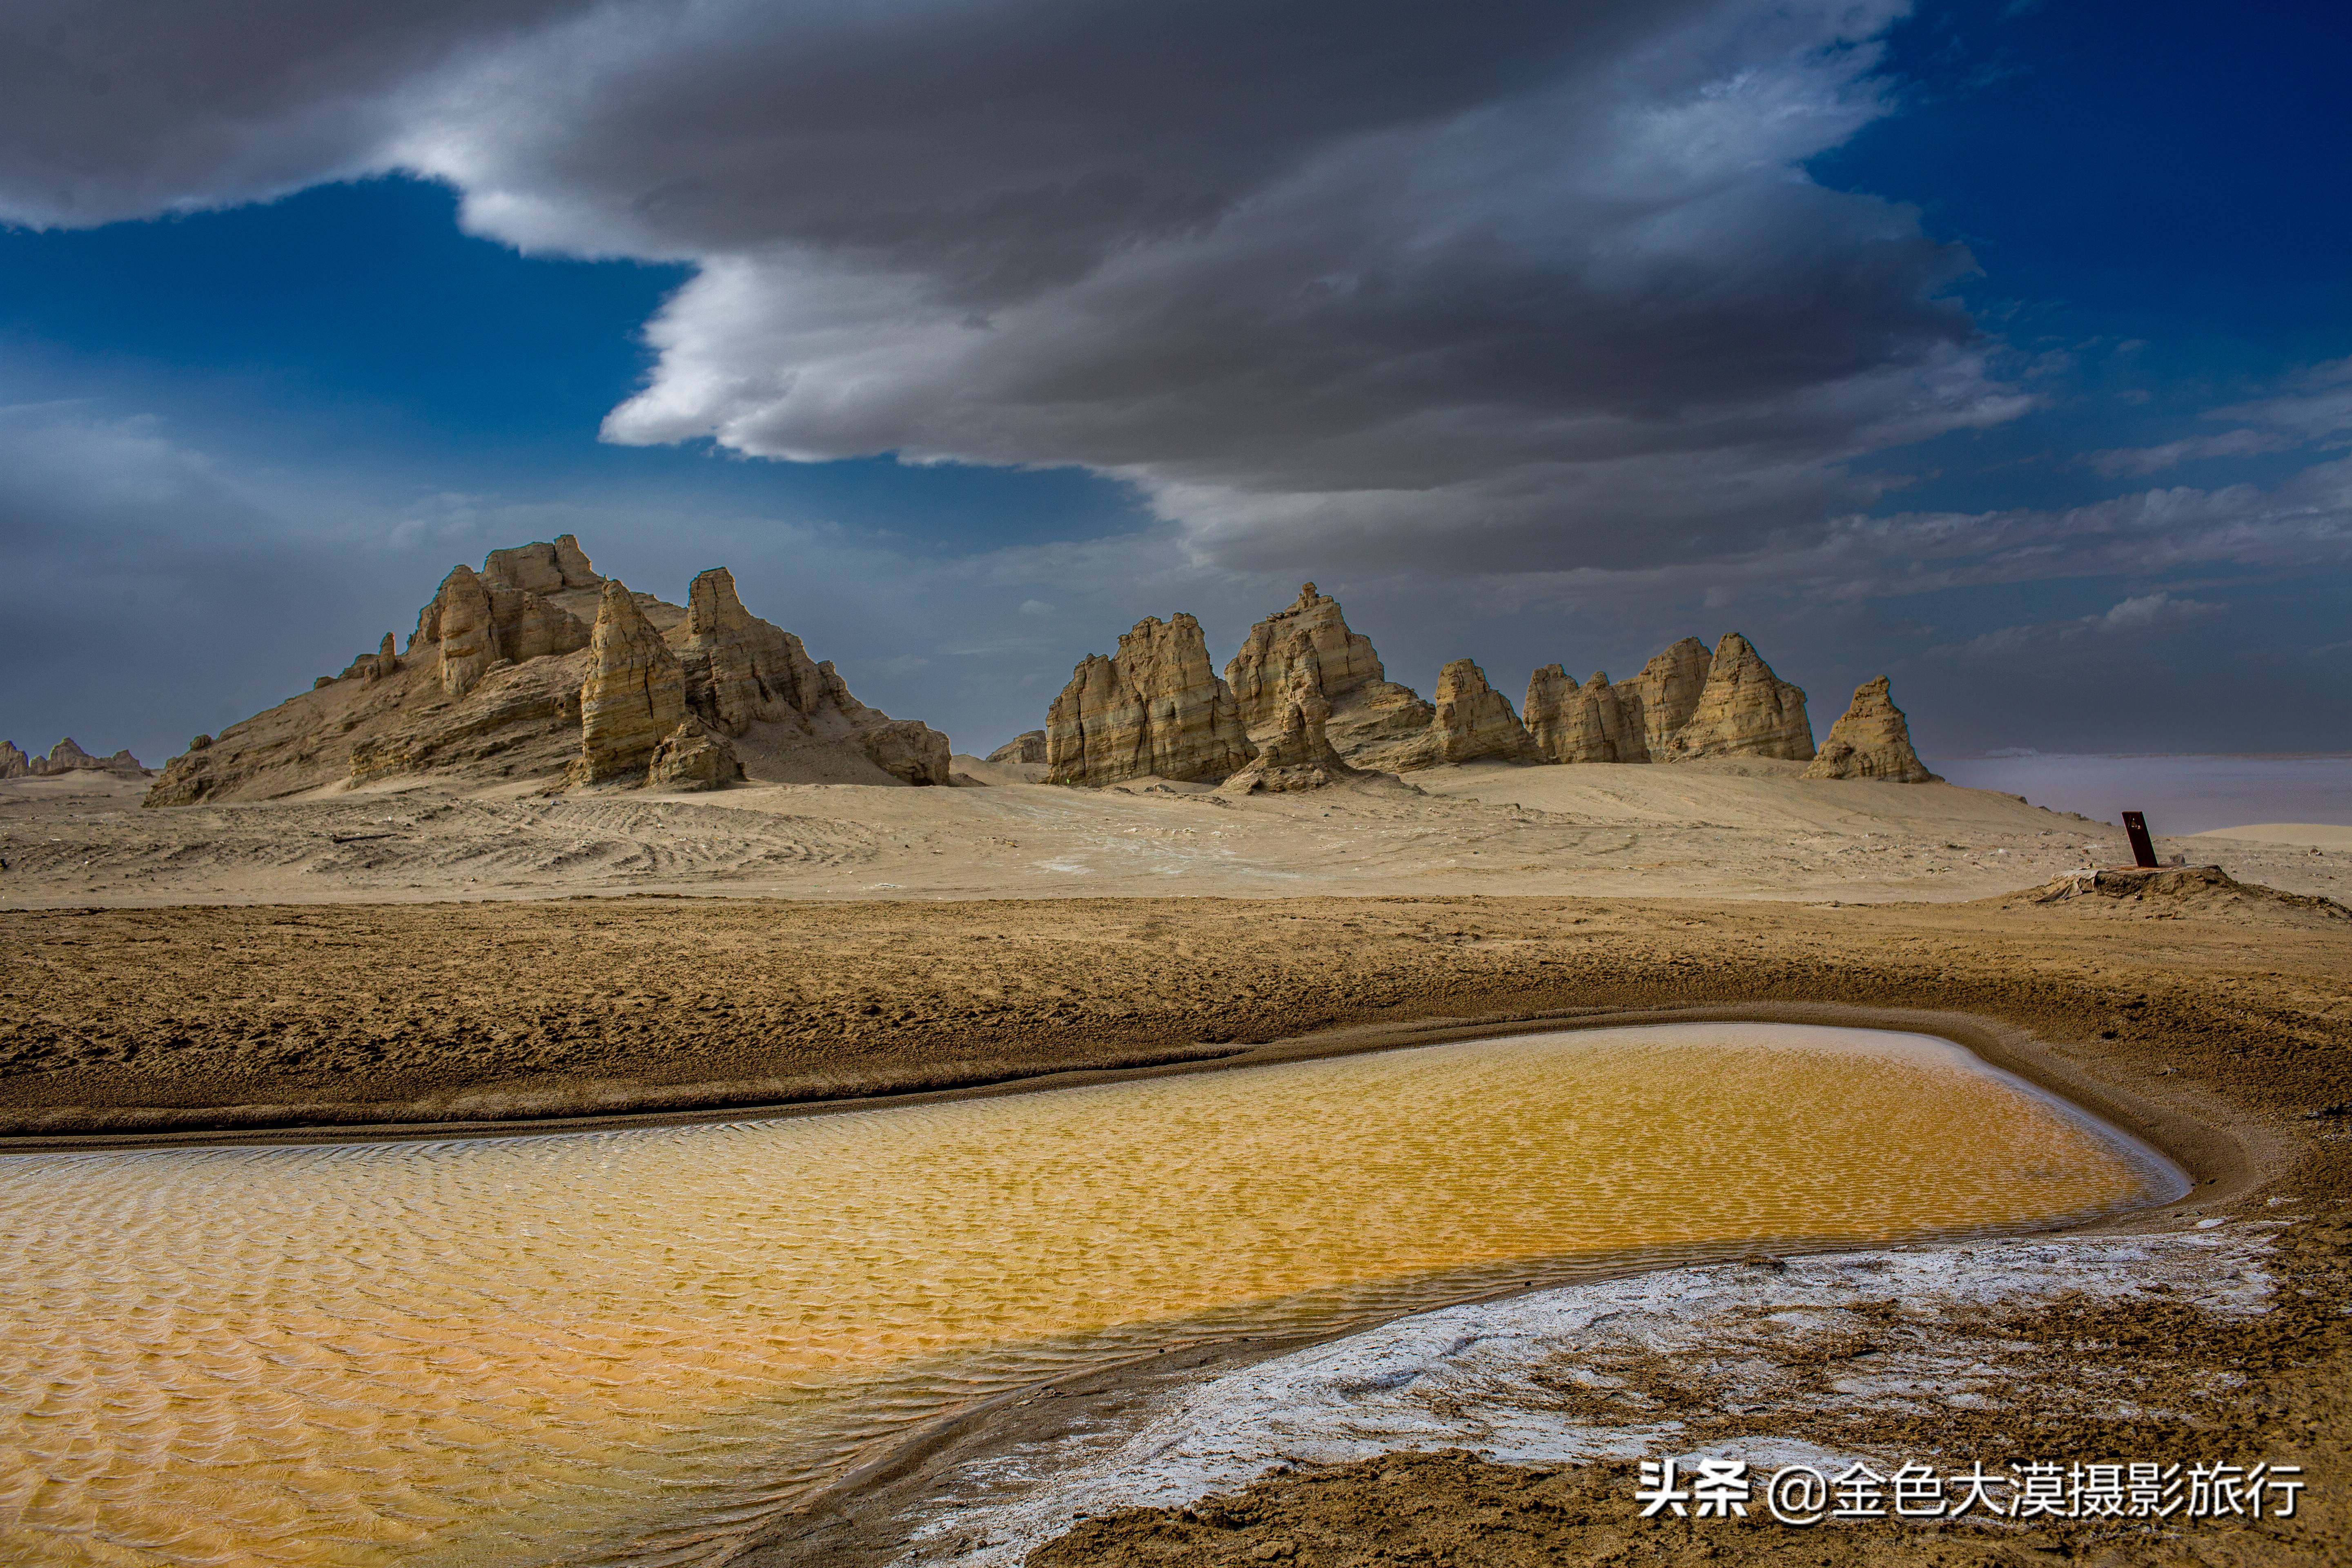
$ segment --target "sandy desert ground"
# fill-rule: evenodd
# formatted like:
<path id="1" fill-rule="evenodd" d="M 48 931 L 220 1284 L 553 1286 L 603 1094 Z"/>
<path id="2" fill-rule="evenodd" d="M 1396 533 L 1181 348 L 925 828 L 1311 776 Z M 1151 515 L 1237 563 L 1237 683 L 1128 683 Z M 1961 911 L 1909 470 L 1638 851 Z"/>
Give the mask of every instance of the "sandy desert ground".
<path id="1" fill-rule="evenodd" d="M 892 1093 L 980 1093 L 1581 1020 L 1728 1016 L 1888 1023 L 1942 1031 L 2158 1142 L 2200 1182 L 2182 1202 L 2043 1258 L 2027 1241 L 1875 1264 L 1801 1258 L 1659 1279 L 1651 1295 L 1732 1301 L 1675 1331 L 1714 1338 L 1767 1318 L 1812 1326 L 1738 1363 L 1521 1335 L 1549 1357 L 1470 1384 L 1437 1366 L 1404 1426 L 1349 1394 L 1330 1418 L 1395 1448 L 1487 1450 L 1213 1472 L 1177 1502 L 1101 1467 L 1164 1427 L 1314 1382 L 1284 1347 L 1203 1347 L 1154 1375 L 1085 1378 L 971 1418 L 758 1545 L 754 1563 L 1001 1562 L 939 1535 L 942 1510 L 986 1503 L 976 1477 L 1084 1449 L 1097 1489 L 1020 1543 L 1043 1564 L 1649 1562 L 2308 1563 L 2344 1562 L 2352 1408 L 2352 917 L 2340 907 L 2352 857 L 2340 831 L 2280 825 L 2159 845 L 2293 898 L 2177 873 L 2135 895 L 2043 900 L 2028 891 L 2084 864 L 2123 859 L 2121 831 L 1976 790 L 1799 782 L 1779 764 L 1440 770 L 1398 784 L 1234 801 L 1181 786 L 1059 791 L 966 762 L 984 788 L 751 788 L 703 796 L 465 797 L 421 787 L 250 806 L 140 811 L 135 784 L 23 780 L 0 787 L 0 1120 L 20 1148 L 92 1140 L 363 1135 L 396 1121 L 479 1132 L 549 1116 L 711 1116 Z M 2298 1518 L 2179 1528 L 1854 1526 L 1832 1534 L 1635 1522 L 1624 1463 L 1515 1463 L 1479 1434 L 1496 1400 L 1567 1402 L 1588 1426 L 1647 1430 L 1663 1408 L 1692 1439 L 1791 1442 L 1870 1455 L 1931 1436 L 2007 1457 L 2207 1456 L 2302 1463 L 2313 1481 Z M 1567 1312 L 1570 1296 L 1539 1294 L 1477 1311 Z M 1942 1272 L 1916 1290 L 1873 1281 L 1869 1268 Z"/>
<path id="2" fill-rule="evenodd" d="M 142 810 L 140 783 L 91 774 L 0 782 L 0 907 L 19 909 L 211 903 L 401 902 L 625 893 L 845 899 L 1484 894 L 1940 901 L 1976 899 L 2043 880 L 2086 862 L 2129 863 L 2121 827 L 1958 786 L 1801 781 L 1801 764 L 1743 759 L 1651 766 L 1457 766 L 1414 773 L 1410 782 L 1233 799 L 1199 785 L 1143 783 L 1093 792 L 1025 782 L 1040 772 L 960 759 L 959 772 L 988 787 L 751 786 L 708 795 L 457 793 L 429 784 L 327 793 L 284 802 Z M 2158 849 L 2287 891 L 2352 895 L 2352 835 L 2273 824 L 2262 837 L 2161 839 Z"/>

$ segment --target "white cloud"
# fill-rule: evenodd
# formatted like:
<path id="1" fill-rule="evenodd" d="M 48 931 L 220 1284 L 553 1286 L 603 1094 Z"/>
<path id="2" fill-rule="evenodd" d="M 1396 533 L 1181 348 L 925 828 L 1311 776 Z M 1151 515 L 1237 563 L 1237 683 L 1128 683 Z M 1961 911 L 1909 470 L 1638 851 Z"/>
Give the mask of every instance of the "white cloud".
<path id="1" fill-rule="evenodd" d="M 2290 380 L 2287 390 L 2274 396 L 2225 406 L 2210 411 L 2205 417 L 2261 425 L 2313 443 L 2338 446 L 2352 434 L 2352 356 L 2317 365 Z"/>
<path id="2" fill-rule="evenodd" d="M 2242 427 L 2209 437 L 2188 437 L 2147 447 L 2114 449 L 2092 453 L 2084 460 L 2108 476 L 2142 476 L 2164 470 L 2184 461 L 2269 454 L 2313 445 L 2326 449 L 2352 445 L 2352 357 L 2323 363 L 2287 379 L 2284 390 L 2269 397 L 2237 403 L 2206 411 L 2200 418 L 2241 424 Z"/>
<path id="3" fill-rule="evenodd" d="M 2174 596 L 2168 592 L 2161 591 L 2126 598 L 2087 623 L 2093 630 L 2105 634 L 2132 633 L 2199 621 L 2227 613 L 2228 605 Z"/>
<path id="4" fill-rule="evenodd" d="M 2278 433 L 2242 428 L 2213 436 L 2184 438 L 2147 447 L 2101 450 L 2089 454 L 2084 460 L 2100 473 L 2111 477 L 2140 477 L 2162 471 L 2184 462 L 2230 457 L 2254 456 L 2291 449 L 2301 443 Z"/>
<path id="5" fill-rule="evenodd" d="M 2084 638 L 2114 638 L 2184 626 L 2228 614 L 2229 605 L 2172 595 L 2165 590 L 2125 598 L 2105 612 L 2070 619 L 1997 628 L 1959 645 L 1948 645 L 1931 649 L 1930 655 L 1973 663 L 2005 663 L 2029 657 L 2046 657 Z"/>

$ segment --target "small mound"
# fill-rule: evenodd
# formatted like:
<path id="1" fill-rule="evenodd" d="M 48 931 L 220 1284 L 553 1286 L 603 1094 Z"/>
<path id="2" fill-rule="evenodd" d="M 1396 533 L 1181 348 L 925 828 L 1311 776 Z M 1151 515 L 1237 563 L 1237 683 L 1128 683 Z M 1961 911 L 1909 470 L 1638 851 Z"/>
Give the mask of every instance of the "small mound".
<path id="1" fill-rule="evenodd" d="M 2217 866 L 2143 868 L 2105 868 L 2069 873 L 2039 887 L 2001 897 L 2003 909 L 2063 905 L 2084 912 L 2130 918 L 2207 918 L 2242 921 L 2290 919 L 2294 923 L 2336 925 L 2352 921 L 2352 909 L 2326 898 L 2296 894 L 2236 880 Z"/>

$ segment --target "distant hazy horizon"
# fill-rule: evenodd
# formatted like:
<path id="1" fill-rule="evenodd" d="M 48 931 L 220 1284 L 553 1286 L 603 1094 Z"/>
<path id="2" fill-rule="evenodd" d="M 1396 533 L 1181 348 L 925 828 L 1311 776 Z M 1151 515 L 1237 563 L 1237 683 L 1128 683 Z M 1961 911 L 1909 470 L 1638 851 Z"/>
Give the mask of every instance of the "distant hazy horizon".
<path id="1" fill-rule="evenodd" d="M 2188 834 L 2264 823 L 2301 823 L 2352 826 L 2352 753 L 2286 754 L 2059 754 L 2025 752 L 2009 754 L 1927 759 L 1929 766 L 1957 784 L 2024 795 L 2032 804 L 2119 825 L 2122 810 L 2140 810 L 2158 836 Z"/>

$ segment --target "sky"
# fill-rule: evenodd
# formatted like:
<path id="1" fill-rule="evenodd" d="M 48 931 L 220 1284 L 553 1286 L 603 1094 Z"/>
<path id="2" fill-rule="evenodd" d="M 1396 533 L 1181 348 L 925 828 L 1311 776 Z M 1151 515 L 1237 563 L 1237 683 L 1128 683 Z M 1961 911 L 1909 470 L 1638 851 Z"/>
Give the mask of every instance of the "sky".
<path id="1" fill-rule="evenodd" d="M 0 738 L 165 758 L 407 630 L 452 564 L 571 531 L 604 572 L 677 602 L 698 570 L 730 565 L 751 610 L 800 634 L 866 700 L 981 752 L 1037 724 L 1073 665 L 1147 615 L 1196 614 L 1217 662 L 1311 578 L 1424 694 L 1445 659 L 1471 656 L 1515 701 L 1538 664 L 1624 678 L 1672 640 L 1740 631 L 1808 694 L 1818 735 L 1861 681 L 1888 673 L 1924 752 L 2352 752 L 2352 127 L 2335 76 L 2352 42 L 2343 7 L 2001 0 L 1546 0 L 1545 4 L 1175 0 L 473 0 L 349 9 L 273 0 L 16 0 L 0 32 Z"/>

